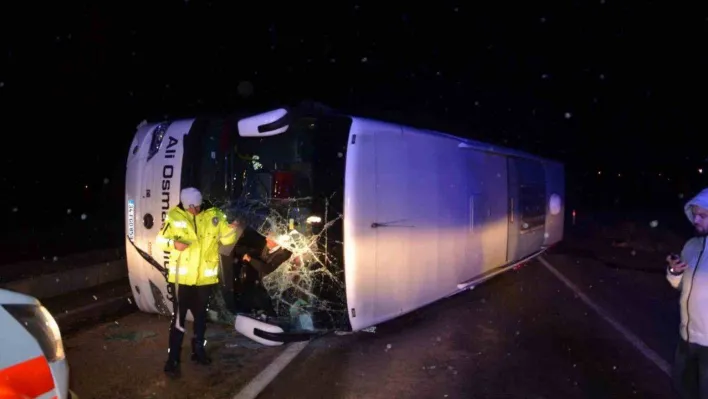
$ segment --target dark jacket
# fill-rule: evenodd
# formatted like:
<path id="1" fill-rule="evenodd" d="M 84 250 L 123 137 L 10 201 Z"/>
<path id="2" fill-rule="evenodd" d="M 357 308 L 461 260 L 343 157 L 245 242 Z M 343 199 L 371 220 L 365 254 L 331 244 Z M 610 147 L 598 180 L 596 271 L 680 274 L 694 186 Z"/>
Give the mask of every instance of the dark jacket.
<path id="1" fill-rule="evenodd" d="M 267 246 L 264 246 L 259 257 L 252 256 L 250 262 L 245 262 L 249 264 L 258 272 L 261 279 L 276 270 L 279 266 L 290 258 L 292 254 L 292 252 L 281 247 L 271 252 Z"/>

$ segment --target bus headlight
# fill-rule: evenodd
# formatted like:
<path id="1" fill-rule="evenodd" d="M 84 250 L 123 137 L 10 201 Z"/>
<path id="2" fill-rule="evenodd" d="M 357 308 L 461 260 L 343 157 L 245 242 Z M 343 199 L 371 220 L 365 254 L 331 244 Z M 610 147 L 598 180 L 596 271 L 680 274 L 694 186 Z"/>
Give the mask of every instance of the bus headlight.
<path id="1" fill-rule="evenodd" d="M 61 334 L 58 326 L 55 320 L 50 313 L 45 307 L 40 305 L 10 304 L 1 306 L 12 316 L 35 338 L 43 352 L 48 362 L 52 362 L 65 359 L 65 354 Z"/>
<path id="2" fill-rule="evenodd" d="M 172 122 L 165 122 L 157 125 L 153 131 L 152 136 L 151 142 L 148 153 L 148 161 L 157 154 L 160 148 L 161 144 L 168 129 L 171 123 Z"/>

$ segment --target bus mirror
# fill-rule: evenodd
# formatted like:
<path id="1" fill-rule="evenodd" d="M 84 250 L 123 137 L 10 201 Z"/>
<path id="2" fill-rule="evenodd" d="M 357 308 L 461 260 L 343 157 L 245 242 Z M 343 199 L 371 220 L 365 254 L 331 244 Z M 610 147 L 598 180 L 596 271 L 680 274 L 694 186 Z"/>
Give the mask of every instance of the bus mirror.
<path id="1" fill-rule="evenodd" d="M 272 136 L 283 133 L 289 128 L 290 120 L 288 110 L 281 108 L 245 118 L 238 120 L 238 127 L 239 135 L 243 137 L 263 137 Z"/>

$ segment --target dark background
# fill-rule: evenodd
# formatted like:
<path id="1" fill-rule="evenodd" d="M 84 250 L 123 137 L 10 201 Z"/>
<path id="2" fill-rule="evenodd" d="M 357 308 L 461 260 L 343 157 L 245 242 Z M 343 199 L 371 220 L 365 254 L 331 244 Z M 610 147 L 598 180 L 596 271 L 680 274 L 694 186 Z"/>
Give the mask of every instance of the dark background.
<path id="1" fill-rule="evenodd" d="M 290 2 L 225 2 L 192 0 L 8 5 L 0 5 L 0 105 L 3 111 L 3 157 L 1 211 L 4 217 L 4 259 L 45 256 L 93 247 L 122 246 L 124 173 L 128 147 L 139 121 L 262 107 L 312 100 L 352 113 L 441 130 L 550 157 L 566 163 L 568 206 L 580 210 L 680 214 L 683 202 L 708 182 L 698 169 L 706 166 L 706 115 L 708 12 L 701 1 L 691 8 L 683 2 L 638 1 L 478 2 L 474 5 L 443 1 L 414 3 L 318 2 L 307 5 Z"/>

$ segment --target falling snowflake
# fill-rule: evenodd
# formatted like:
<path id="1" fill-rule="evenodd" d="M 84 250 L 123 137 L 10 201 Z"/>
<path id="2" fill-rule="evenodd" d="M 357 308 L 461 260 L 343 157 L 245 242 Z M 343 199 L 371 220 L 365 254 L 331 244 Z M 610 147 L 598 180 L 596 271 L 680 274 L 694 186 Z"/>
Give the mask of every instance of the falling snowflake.
<path id="1" fill-rule="evenodd" d="M 650 223 L 650 227 L 655 228 L 658 226 L 658 220 L 652 220 Z"/>
<path id="2" fill-rule="evenodd" d="M 17 211 L 19 210 L 18 207 L 13 207 L 12 210 L 13 213 L 19 212 Z"/>
<path id="3" fill-rule="evenodd" d="M 364 63 L 365 63 L 369 60 L 368 59 L 367 57 L 363 57 L 362 59 L 361 57 L 361 62 Z"/>
<path id="4" fill-rule="evenodd" d="M 67 211 L 67 214 L 71 215 L 70 214 L 72 213 L 72 209 L 67 209 L 66 213 Z"/>
<path id="5" fill-rule="evenodd" d="M 569 112 L 566 112 L 564 115 L 565 119 L 570 119 L 572 116 L 573 115 Z"/>
<path id="6" fill-rule="evenodd" d="M 81 220 L 85 220 L 87 219 L 87 215 L 85 213 L 80 215 L 81 219 Z"/>
<path id="7" fill-rule="evenodd" d="M 109 179 L 107 177 L 103 179 L 103 184 L 106 185 L 109 183 Z"/>

